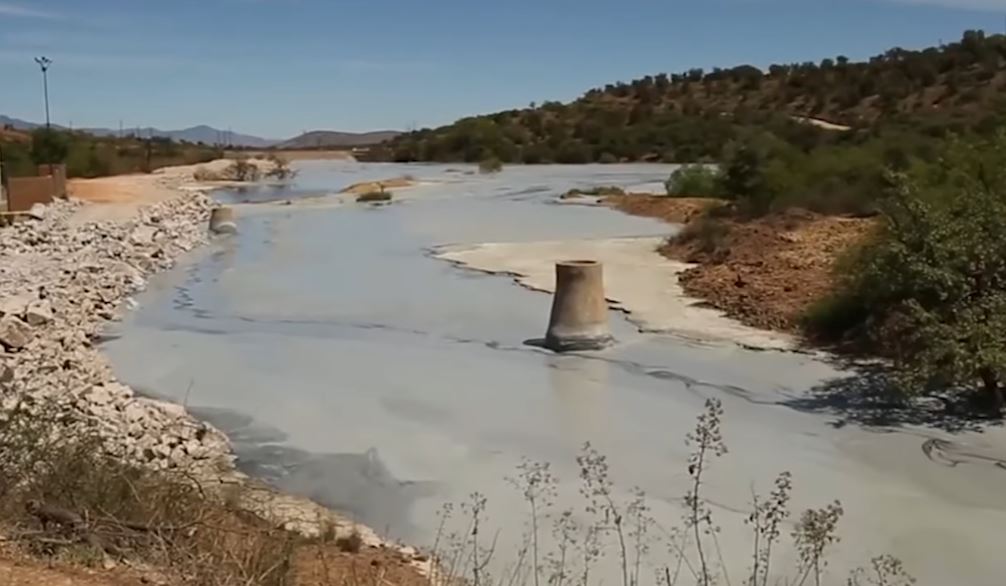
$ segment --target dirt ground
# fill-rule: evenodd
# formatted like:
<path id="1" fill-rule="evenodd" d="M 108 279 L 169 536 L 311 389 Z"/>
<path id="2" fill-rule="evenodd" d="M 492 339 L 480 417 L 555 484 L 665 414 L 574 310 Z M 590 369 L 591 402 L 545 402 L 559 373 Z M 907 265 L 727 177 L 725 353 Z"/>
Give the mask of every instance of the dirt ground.
<path id="1" fill-rule="evenodd" d="M 368 547 L 358 553 L 343 552 L 331 546 L 305 546 L 300 549 L 294 558 L 293 584 L 299 586 L 428 586 L 429 582 L 412 564 L 413 560 L 408 559 L 401 554 L 384 548 Z"/>
<path id="2" fill-rule="evenodd" d="M 675 197 L 657 196 L 640 194 L 618 195 L 608 196 L 601 200 L 603 204 L 623 212 L 633 215 L 658 218 L 670 223 L 686 224 L 709 208 L 722 206 L 724 202 L 719 200 L 704 198 Z"/>
<path id="3" fill-rule="evenodd" d="M 833 267 L 844 251 L 862 240 L 875 224 L 869 219 L 826 216 L 800 210 L 790 210 L 751 220 L 740 220 L 728 217 L 715 219 L 719 227 L 701 227 L 701 210 L 723 204 L 710 200 L 637 195 L 607 199 L 610 206 L 628 213 L 661 218 L 668 222 L 688 224 L 681 237 L 667 242 L 660 250 L 666 257 L 697 264 L 679 277 L 686 293 L 704 301 L 748 325 L 789 332 L 798 331 L 800 318 L 813 303 L 830 291 L 834 284 Z"/>
<path id="4" fill-rule="evenodd" d="M 303 545 L 295 554 L 290 574 L 292 586 L 428 586 L 429 582 L 414 566 L 414 561 L 390 549 L 367 547 L 357 553 L 344 552 L 330 545 Z M 133 586 L 156 584 L 168 586 L 185 584 L 176 576 L 166 575 L 157 571 L 132 568 L 119 564 L 110 569 L 85 567 L 33 559 L 11 552 L 0 552 L 0 583 L 4 586 Z"/>

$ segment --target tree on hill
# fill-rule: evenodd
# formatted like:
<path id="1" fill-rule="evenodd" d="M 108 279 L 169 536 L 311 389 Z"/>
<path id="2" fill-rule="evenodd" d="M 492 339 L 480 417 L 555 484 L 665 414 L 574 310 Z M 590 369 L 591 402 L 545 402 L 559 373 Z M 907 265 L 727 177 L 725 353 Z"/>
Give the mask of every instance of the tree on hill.
<path id="1" fill-rule="evenodd" d="M 31 154 L 33 161 L 37 164 L 56 164 L 65 162 L 70 150 L 70 141 L 65 133 L 47 128 L 38 128 L 32 133 Z"/>
<path id="2" fill-rule="evenodd" d="M 771 65 L 765 72 L 748 64 L 706 71 L 697 67 L 680 73 L 652 75 L 591 90 L 572 103 L 544 102 L 541 106 L 464 119 L 446 127 L 404 134 L 372 152 L 376 159 L 406 161 L 475 161 L 494 155 L 505 161 L 552 163 L 561 159 L 598 161 L 602 155 L 628 161 L 665 159 L 671 153 L 675 162 L 688 163 L 719 157 L 724 145 L 753 127 L 760 128 L 779 116 L 813 117 L 867 131 L 886 126 L 910 124 L 960 132 L 974 128 L 991 112 L 1001 112 L 1001 95 L 1006 86 L 1006 36 L 966 30 L 959 42 L 917 51 L 895 48 L 858 64 L 841 55 L 823 61 Z M 818 131 L 817 144 L 829 144 L 841 140 L 834 132 Z"/>

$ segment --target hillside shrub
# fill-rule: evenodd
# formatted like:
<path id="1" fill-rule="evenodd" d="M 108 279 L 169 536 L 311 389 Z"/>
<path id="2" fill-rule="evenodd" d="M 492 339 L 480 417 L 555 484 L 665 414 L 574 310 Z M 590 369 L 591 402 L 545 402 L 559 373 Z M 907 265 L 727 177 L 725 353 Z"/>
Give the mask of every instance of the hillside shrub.
<path id="1" fill-rule="evenodd" d="M 65 132 L 46 128 L 39 128 L 32 132 L 31 153 L 32 159 L 36 165 L 65 163 L 70 150 L 70 142 Z"/>
<path id="2" fill-rule="evenodd" d="M 664 184 L 668 195 L 678 197 L 718 197 L 722 193 L 721 184 L 721 175 L 717 168 L 704 165 L 685 165 L 675 170 Z"/>
<path id="3" fill-rule="evenodd" d="M 906 172 L 891 174 L 888 192 L 879 207 L 883 224 L 877 237 L 855 252 L 844 266 L 838 291 L 807 317 L 811 333 L 830 339 L 852 337 L 865 349 L 891 359 L 899 385 L 907 393 L 982 391 L 984 398 L 997 414 L 1004 408 L 1003 379 L 1006 374 L 1006 132 L 1000 132 L 995 138 L 970 142 L 955 139 L 948 145 L 938 165 L 918 165 Z"/>
<path id="4" fill-rule="evenodd" d="M 478 167 L 481 174 L 488 174 L 497 173 L 503 170 L 503 163 L 498 157 L 489 157 L 480 161 Z"/>

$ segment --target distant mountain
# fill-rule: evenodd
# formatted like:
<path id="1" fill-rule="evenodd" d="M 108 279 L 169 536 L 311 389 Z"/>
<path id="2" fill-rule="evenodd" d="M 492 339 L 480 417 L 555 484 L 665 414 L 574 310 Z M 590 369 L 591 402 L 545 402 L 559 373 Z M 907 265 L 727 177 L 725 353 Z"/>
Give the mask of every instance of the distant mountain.
<path id="1" fill-rule="evenodd" d="M 388 130 L 360 133 L 329 131 L 312 131 L 285 141 L 265 138 L 222 130 L 205 125 L 200 125 L 180 130 L 165 130 L 149 127 L 126 127 L 121 131 L 127 135 L 165 137 L 178 141 L 197 143 L 230 145 L 238 147 L 259 148 L 274 147 L 288 149 L 330 148 L 345 148 L 375 145 L 394 138 L 402 133 Z M 9 125 L 18 130 L 31 130 L 41 125 L 16 118 L 0 115 L 0 128 Z M 119 136 L 120 130 L 105 128 L 85 128 L 80 131 L 99 136 Z"/>
<path id="2" fill-rule="evenodd" d="M 275 145 L 279 141 L 217 129 L 206 125 L 202 125 L 180 130 L 162 130 L 150 127 L 142 128 L 123 128 L 124 133 L 144 137 L 148 136 L 165 137 L 178 141 L 185 141 L 195 143 L 201 142 L 207 144 L 220 144 L 243 147 L 262 148 Z M 89 128 L 82 131 L 99 136 L 115 136 L 119 134 L 118 130 L 103 128 Z"/>
<path id="3" fill-rule="evenodd" d="M 38 125 L 27 121 L 2 115 L 0 115 L 0 128 L 10 126 L 17 130 L 30 130 L 36 128 Z"/>
<path id="4" fill-rule="evenodd" d="M 375 145 L 399 136 L 401 132 L 388 130 L 360 133 L 329 131 L 312 131 L 275 145 L 278 149 L 300 149 L 368 146 Z"/>

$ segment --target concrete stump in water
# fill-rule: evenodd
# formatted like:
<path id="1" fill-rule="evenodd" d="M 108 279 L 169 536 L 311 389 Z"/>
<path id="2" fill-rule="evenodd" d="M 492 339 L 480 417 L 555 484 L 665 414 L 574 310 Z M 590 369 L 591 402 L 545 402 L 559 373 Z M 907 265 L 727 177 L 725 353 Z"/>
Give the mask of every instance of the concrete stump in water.
<path id="1" fill-rule="evenodd" d="M 237 232 L 234 209 L 227 207 L 216 207 L 211 210 L 210 222 L 209 225 L 210 231 L 216 234 L 233 234 Z"/>
<path id="2" fill-rule="evenodd" d="M 593 350 L 601 349 L 614 342 L 608 327 L 608 310 L 604 294 L 603 277 L 603 266 L 596 261 L 578 260 L 556 262 L 556 285 L 550 319 L 544 346 L 558 352 Z"/>

